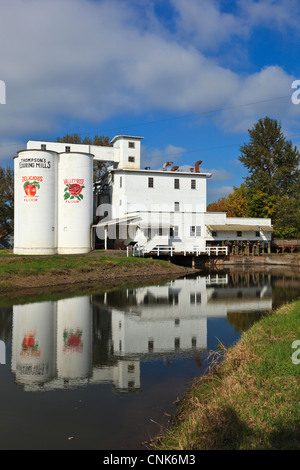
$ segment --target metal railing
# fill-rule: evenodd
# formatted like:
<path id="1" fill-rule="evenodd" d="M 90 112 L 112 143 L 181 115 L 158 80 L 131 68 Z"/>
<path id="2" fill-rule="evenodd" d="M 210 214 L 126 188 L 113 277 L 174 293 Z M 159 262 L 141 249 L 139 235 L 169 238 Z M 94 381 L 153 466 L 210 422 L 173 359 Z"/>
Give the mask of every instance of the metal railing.
<path id="1" fill-rule="evenodd" d="M 157 245 L 150 250 L 146 250 L 144 246 L 127 246 L 127 257 L 131 255 L 134 256 L 144 257 L 145 253 L 149 254 L 153 254 L 158 256 L 163 255 L 168 255 L 172 256 L 176 253 L 180 253 L 184 255 L 184 256 L 189 255 L 194 255 L 198 256 L 202 254 L 206 254 L 210 256 L 213 255 L 217 256 L 220 255 L 228 255 L 228 247 L 206 247 L 204 252 L 200 247 L 194 247 L 190 250 L 177 250 L 172 246 L 161 246 Z"/>
<path id="2" fill-rule="evenodd" d="M 127 246 L 127 256 L 128 258 L 131 254 L 134 257 L 144 257 L 144 247 L 138 246 Z"/>
<path id="3" fill-rule="evenodd" d="M 215 246 L 217 247 L 212 246 L 208 246 L 205 251 L 209 256 L 212 255 L 217 255 L 215 256 L 222 255 L 228 255 L 228 247 L 221 247 Z"/>

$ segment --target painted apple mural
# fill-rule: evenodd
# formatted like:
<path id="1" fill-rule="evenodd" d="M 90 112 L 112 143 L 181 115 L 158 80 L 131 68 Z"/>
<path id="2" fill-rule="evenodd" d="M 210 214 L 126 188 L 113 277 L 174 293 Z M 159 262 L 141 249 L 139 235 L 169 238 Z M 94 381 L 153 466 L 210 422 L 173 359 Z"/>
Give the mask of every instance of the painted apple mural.
<path id="1" fill-rule="evenodd" d="M 31 182 L 30 181 L 26 181 L 23 186 L 25 193 L 27 197 L 32 198 L 36 195 L 38 189 L 40 189 L 40 185 L 39 182 L 35 181 Z"/>

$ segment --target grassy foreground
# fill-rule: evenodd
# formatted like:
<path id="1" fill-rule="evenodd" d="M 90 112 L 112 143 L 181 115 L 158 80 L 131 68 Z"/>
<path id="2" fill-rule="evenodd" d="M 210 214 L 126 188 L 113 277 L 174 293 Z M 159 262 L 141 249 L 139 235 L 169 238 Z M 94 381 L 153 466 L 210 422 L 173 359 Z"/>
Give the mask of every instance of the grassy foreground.
<path id="1" fill-rule="evenodd" d="M 282 307 L 253 325 L 248 331 L 243 333 L 241 340 L 233 347 L 223 352 L 224 360 L 207 375 L 196 380 L 182 401 L 174 422 L 166 433 L 152 442 L 152 446 L 157 450 L 255 450 L 261 449 L 300 450 L 300 409 L 299 405 L 300 357 L 300 300 Z M 293 343 L 298 340 L 298 344 Z"/>

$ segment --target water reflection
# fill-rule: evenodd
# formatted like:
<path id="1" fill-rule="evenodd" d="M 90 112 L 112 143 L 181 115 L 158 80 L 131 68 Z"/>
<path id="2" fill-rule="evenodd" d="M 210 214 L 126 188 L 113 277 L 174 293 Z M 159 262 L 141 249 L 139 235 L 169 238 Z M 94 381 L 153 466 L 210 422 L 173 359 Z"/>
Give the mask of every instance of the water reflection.
<path id="1" fill-rule="evenodd" d="M 207 323 L 210 318 L 226 318 L 239 329 L 249 313 L 269 311 L 272 307 L 272 288 L 268 277 L 259 278 L 257 282 L 249 281 L 235 285 L 234 278 L 226 274 L 180 279 L 161 285 L 111 292 L 99 295 L 77 297 L 50 302 L 42 302 L 13 306 L 12 370 L 17 383 L 22 385 L 26 391 L 33 391 L 65 389 L 91 384 L 110 383 L 117 392 L 128 392 L 139 391 L 141 387 L 141 360 L 159 357 L 193 355 L 199 362 L 201 353 L 207 351 Z"/>

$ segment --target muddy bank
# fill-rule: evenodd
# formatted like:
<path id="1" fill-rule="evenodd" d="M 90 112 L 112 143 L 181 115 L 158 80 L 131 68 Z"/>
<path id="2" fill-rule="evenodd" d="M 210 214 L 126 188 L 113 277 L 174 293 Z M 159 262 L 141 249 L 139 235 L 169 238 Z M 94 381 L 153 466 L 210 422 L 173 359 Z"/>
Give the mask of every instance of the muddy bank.
<path id="1" fill-rule="evenodd" d="M 76 269 L 69 269 L 65 271 L 53 271 L 36 275 L 26 274 L 17 274 L 11 275 L 5 280 L 0 281 L 0 301 L 41 295 L 42 296 L 65 295 L 75 293 L 76 291 L 93 292 L 118 288 L 122 288 L 148 285 L 152 283 L 157 284 L 186 275 L 195 274 L 198 270 L 174 265 L 168 262 L 166 266 L 154 263 L 148 265 L 134 266 L 100 266 L 96 268 L 79 271 Z"/>

